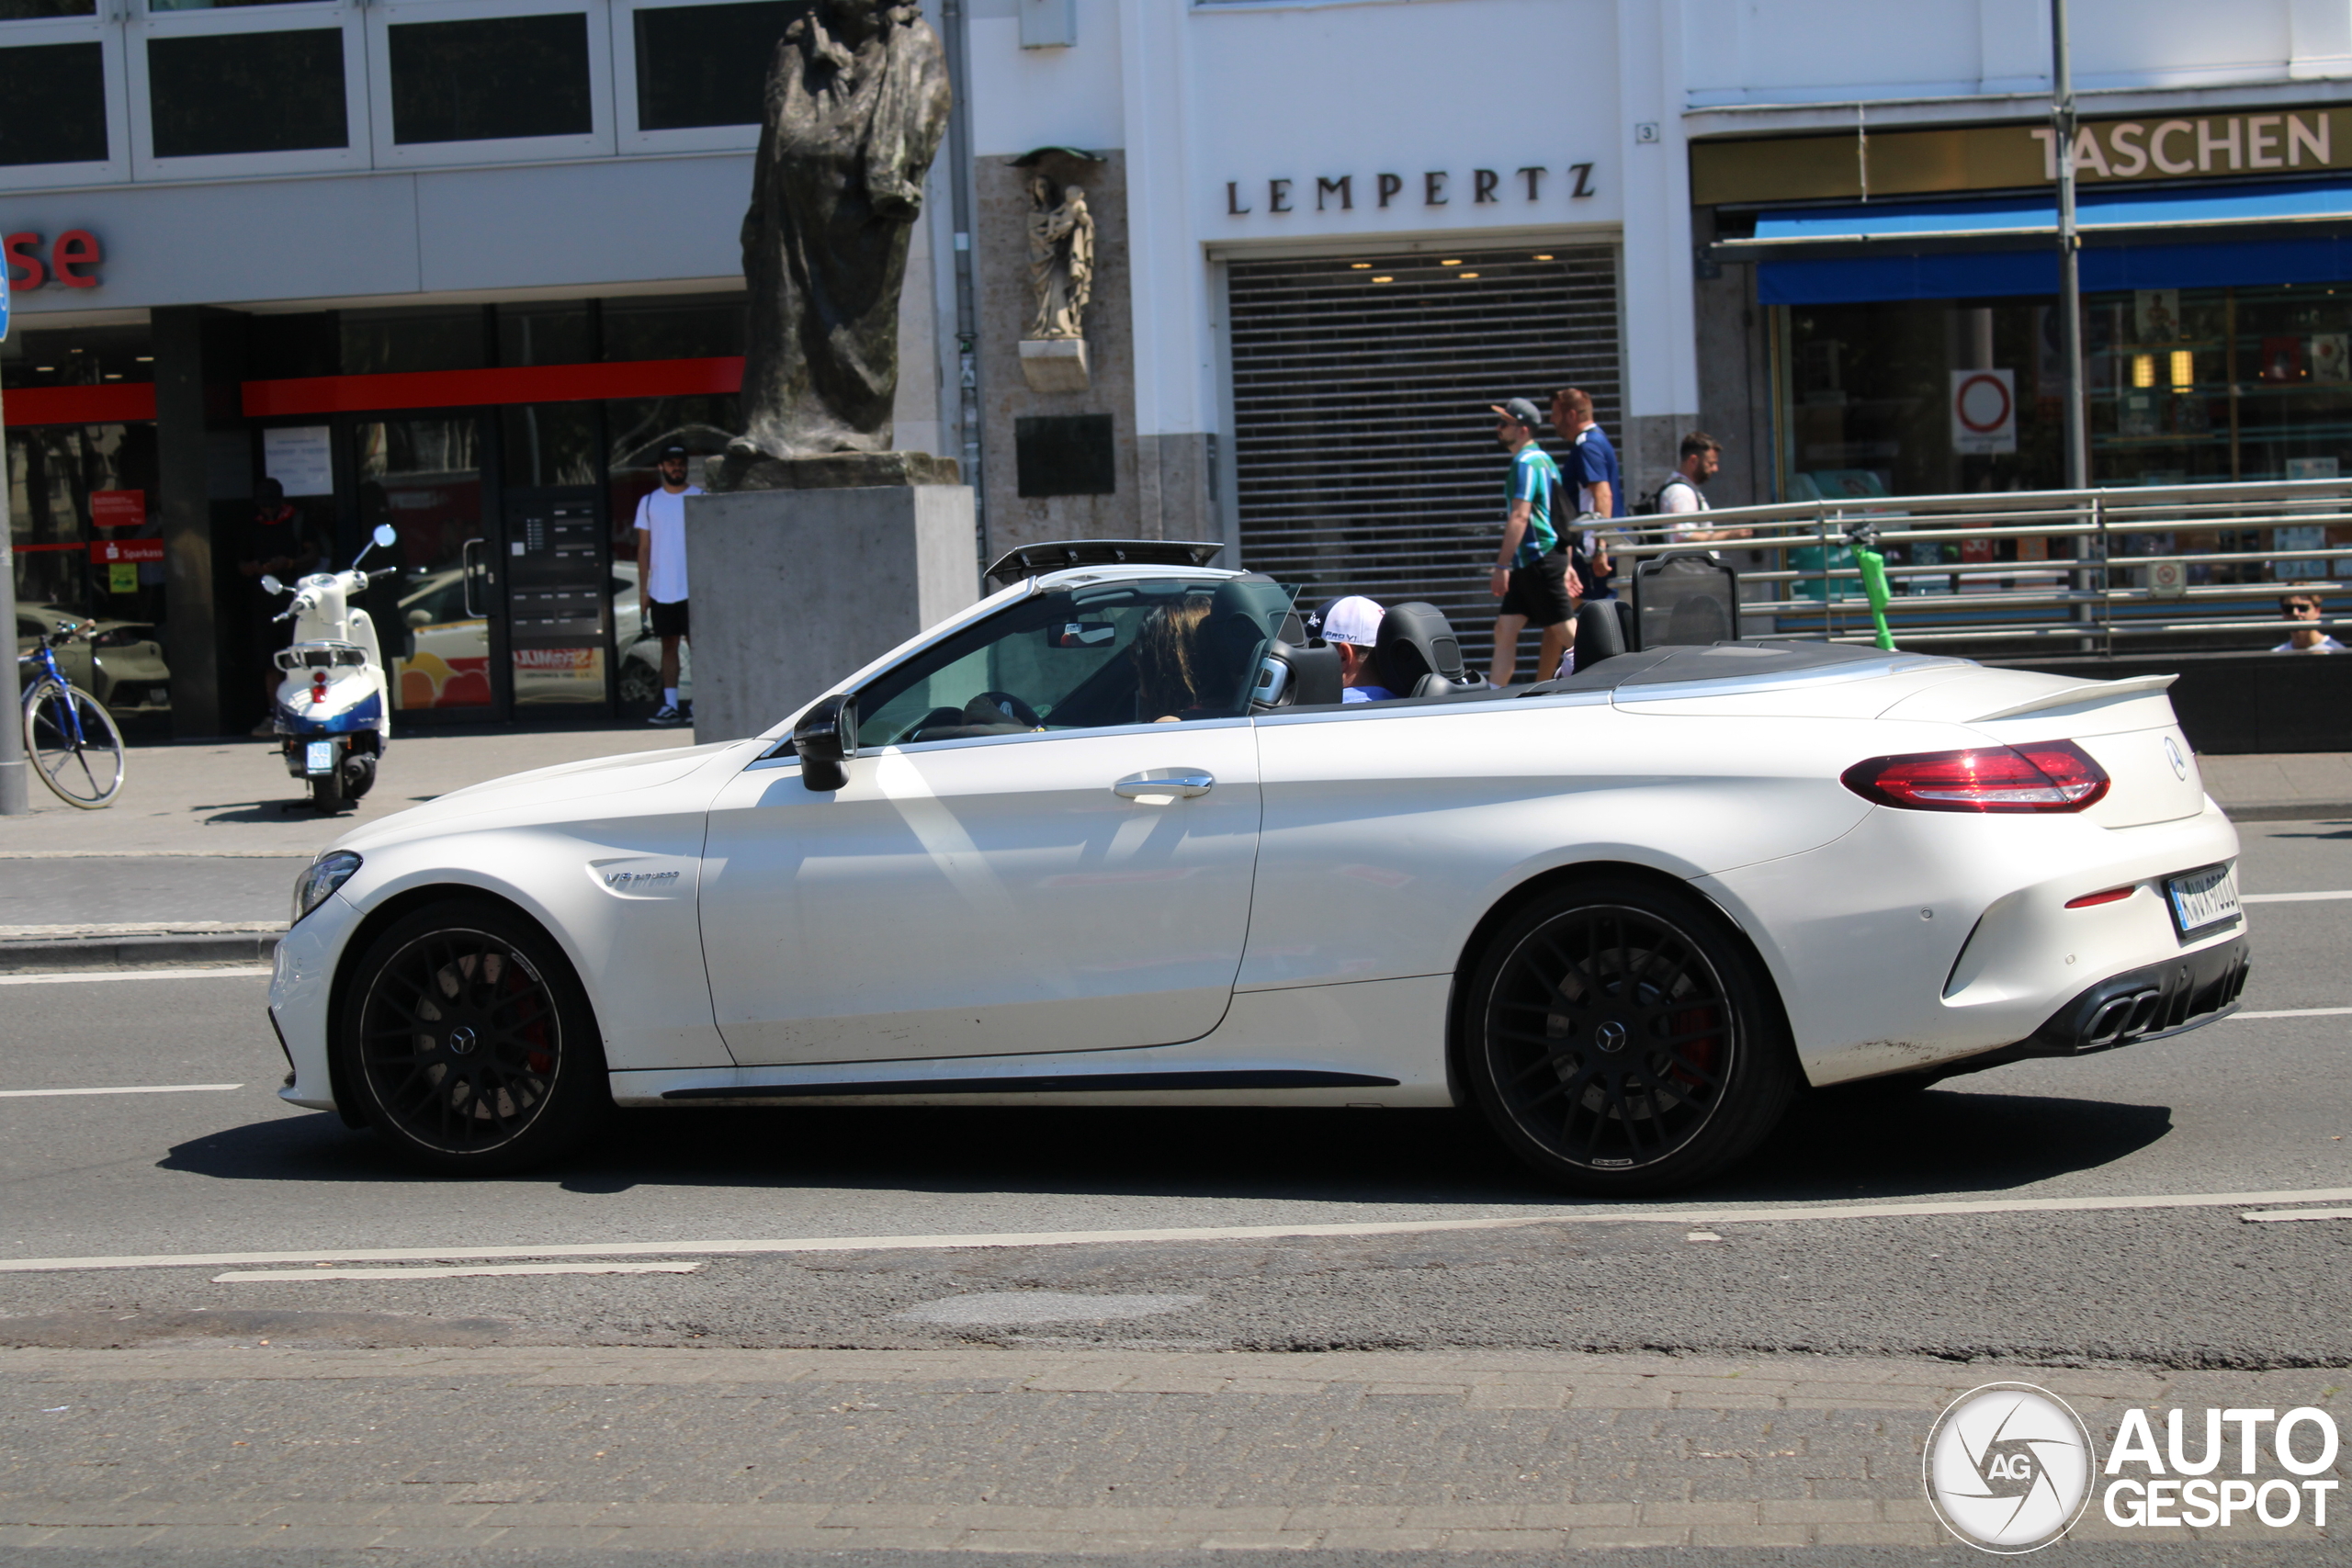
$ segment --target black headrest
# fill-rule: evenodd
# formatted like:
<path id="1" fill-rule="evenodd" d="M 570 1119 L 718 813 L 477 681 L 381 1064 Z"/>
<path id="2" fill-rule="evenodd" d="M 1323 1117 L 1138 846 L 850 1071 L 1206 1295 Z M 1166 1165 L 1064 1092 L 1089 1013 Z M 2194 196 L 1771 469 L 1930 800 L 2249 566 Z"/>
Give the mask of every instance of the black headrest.
<path id="1" fill-rule="evenodd" d="M 1451 686 L 1474 683 L 1465 672 L 1458 641 L 1446 617 L 1433 605 L 1420 601 L 1388 607 L 1384 614 L 1373 658 L 1373 668 L 1380 684 L 1399 696 L 1423 694 L 1416 690 L 1432 675 Z"/>
<path id="2" fill-rule="evenodd" d="M 1246 705 L 1248 688 L 1256 679 L 1259 653 L 1268 640 L 1258 604 L 1243 585 L 1252 578 L 1227 580 L 1214 592 L 1200 640 L 1202 698 L 1204 705 L 1217 709 Z"/>

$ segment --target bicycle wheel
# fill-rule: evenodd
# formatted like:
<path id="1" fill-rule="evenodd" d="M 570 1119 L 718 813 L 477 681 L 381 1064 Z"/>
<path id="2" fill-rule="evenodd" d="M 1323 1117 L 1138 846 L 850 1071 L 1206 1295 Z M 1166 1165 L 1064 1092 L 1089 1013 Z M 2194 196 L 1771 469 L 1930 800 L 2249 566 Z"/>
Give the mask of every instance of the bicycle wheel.
<path id="1" fill-rule="evenodd" d="M 27 755 L 48 787 L 64 802 L 81 809 L 98 809 L 111 803 L 125 778 L 125 750 L 120 733 L 102 705 L 86 693 L 51 681 L 37 687 L 25 698 L 23 731 Z"/>

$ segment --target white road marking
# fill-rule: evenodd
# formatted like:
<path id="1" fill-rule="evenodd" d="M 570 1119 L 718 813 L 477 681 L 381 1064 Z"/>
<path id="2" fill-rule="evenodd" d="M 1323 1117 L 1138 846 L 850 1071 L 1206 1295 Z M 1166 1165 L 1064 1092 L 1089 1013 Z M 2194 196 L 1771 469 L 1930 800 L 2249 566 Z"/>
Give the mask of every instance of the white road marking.
<path id="1" fill-rule="evenodd" d="M 248 976 L 267 977 L 273 973 L 269 964 L 234 966 L 102 970 L 0 975 L 0 986 L 44 985 L 131 980 L 178 980 Z"/>
<path id="2" fill-rule="evenodd" d="M 2324 1007 L 2307 1009 L 2246 1011 L 2241 1011 L 2231 1016 L 2233 1020 L 2256 1020 L 2330 1016 L 2352 1014 L 2352 1007 Z"/>
<path id="3" fill-rule="evenodd" d="M 970 1293 L 919 1305 L 890 1314 L 894 1320 L 967 1325 L 1078 1322 L 1139 1317 L 1180 1312 L 1198 1304 L 1204 1297 L 1195 1294 L 1114 1294 L 1102 1295 L 1041 1291 Z"/>
<path id="4" fill-rule="evenodd" d="M 212 1283 L 254 1280 L 304 1280 L 322 1279 L 363 1279 L 388 1280 L 569 1275 L 649 1274 L 686 1274 L 704 1269 L 702 1260 L 642 1262 L 619 1261 L 435 1267 L 318 1267 L 297 1269 L 236 1271 L 213 1276 Z"/>
<path id="5" fill-rule="evenodd" d="M 1532 1214 L 1476 1218 L 1079 1231 L 548 1245 L 497 1247 L 450 1247 L 197 1254 L 108 1255 L 0 1259 L 0 1274 L 129 1269 L 474 1259 L 766 1255 L 1268 1239 L 1295 1236 L 1350 1236 L 1500 1230 L 1544 1224 L 1584 1223 L 1747 1224 L 1958 1216 L 1984 1214 L 2144 1211 L 2270 1204 L 2352 1202 L 2352 1188 L 2197 1194 L 1983 1200 L 1828 1206 L 1681 1209 L 1594 1205 Z"/>
<path id="6" fill-rule="evenodd" d="M 2315 1220 L 2352 1219 L 2352 1208 L 2311 1208 L 2306 1209 L 2258 1211 L 2242 1213 L 2241 1220 L 2250 1222 L 2273 1222 Z"/>
<path id="7" fill-rule="evenodd" d="M 2241 894 L 2240 902 L 2247 904 L 2286 902 L 2324 901 L 2352 899 L 2352 890 L 2331 890 L 2262 894 Z"/>
<path id="8" fill-rule="evenodd" d="M 32 1098 L 229 1091 L 242 1089 L 243 1085 L 236 1083 L 196 1084 L 90 1088 L 14 1089 L 0 1090 L 0 1098 Z"/>

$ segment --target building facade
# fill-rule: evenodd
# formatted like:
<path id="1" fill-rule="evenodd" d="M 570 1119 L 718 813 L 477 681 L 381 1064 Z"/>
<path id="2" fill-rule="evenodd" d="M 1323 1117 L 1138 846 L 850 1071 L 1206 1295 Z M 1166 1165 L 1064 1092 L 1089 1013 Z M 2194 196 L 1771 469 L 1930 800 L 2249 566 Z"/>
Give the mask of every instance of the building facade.
<path id="1" fill-rule="evenodd" d="M 1655 492 L 1693 426 L 1724 443 L 1715 502 L 2047 486 L 2059 481 L 2046 0 L 933 0 L 958 85 L 955 130 L 933 172 L 902 320 L 899 445 L 959 457 L 979 489 L 976 560 L 1052 536 L 1206 537 L 1305 591 L 1433 600 L 1477 640 L 1505 471 L 1488 405 L 1582 386 L 1620 449 L 1631 496 Z M 628 524 L 661 440 L 710 452 L 734 426 L 742 287 L 737 247 L 766 58 L 804 0 L 309 0 L 216 8 L 162 0 L 0 0 L 0 87 L 33 111 L 0 126 L 0 216 L 17 305 L 5 380 L 20 624 L 63 605 L 161 643 L 175 727 L 210 734 L 259 712 L 249 535 L 270 479 L 342 554 L 382 514 L 402 525 L 405 577 L 377 613 L 413 634 L 402 701 L 452 718 L 641 694 Z M 2352 221 L 2352 8 L 2336 0 L 2252 0 L 2222 12 L 2176 0 L 2073 0 L 2096 479 L 2109 484 L 2337 473 L 2352 302 L 2338 221 Z M 597 553 L 551 564 L 583 530 Z"/>

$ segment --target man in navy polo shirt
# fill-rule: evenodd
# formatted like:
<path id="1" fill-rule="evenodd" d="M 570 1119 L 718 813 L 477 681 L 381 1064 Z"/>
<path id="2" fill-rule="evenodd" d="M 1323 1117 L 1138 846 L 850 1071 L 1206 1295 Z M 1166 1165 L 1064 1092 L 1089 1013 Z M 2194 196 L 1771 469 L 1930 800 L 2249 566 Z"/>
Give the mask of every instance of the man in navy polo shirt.
<path id="1" fill-rule="evenodd" d="M 1569 482 L 1577 487 L 1577 513 L 1604 519 L 1623 518 L 1627 513 L 1619 459 L 1609 438 L 1593 419 L 1591 396 L 1578 388 L 1566 388 L 1555 392 L 1550 412 L 1554 427 L 1573 443 L 1564 471 Z"/>

